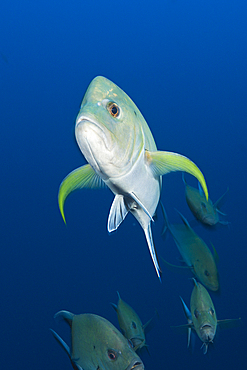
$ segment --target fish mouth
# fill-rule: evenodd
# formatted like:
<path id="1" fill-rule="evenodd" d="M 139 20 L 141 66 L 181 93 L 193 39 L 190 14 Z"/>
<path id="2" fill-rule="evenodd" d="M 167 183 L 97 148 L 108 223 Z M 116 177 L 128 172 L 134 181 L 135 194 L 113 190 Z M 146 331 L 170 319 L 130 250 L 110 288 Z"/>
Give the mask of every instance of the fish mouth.
<path id="1" fill-rule="evenodd" d="M 103 165 L 106 157 L 108 162 L 112 162 L 114 155 L 113 147 L 114 149 L 114 141 L 110 131 L 99 123 L 93 118 L 89 116 L 80 116 L 76 122 L 75 133 L 77 143 L 81 151 L 88 162 L 93 168 L 97 172 L 102 174 L 102 163 Z"/>
<path id="2" fill-rule="evenodd" d="M 91 130 L 98 136 L 101 138 L 104 143 L 105 146 L 108 151 L 111 151 L 113 147 L 113 143 L 111 138 L 110 133 L 106 128 L 105 131 L 102 127 L 96 120 L 89 116 L 84 115 L 79 117 L 76 122 L 75 130 L 76 134 L 76 138 L 80 138 L 80 131 L 83 131 L 84 134 Z"/>
<path id="3" fill-rule="evenodd" d="M 200 329 L 202 338 L 205 343 L 212 342 L 214 337 L 214 329 L 212 325 L 208 323 L 204 323 L 206 324 L 202 325 Z"/>
<path id="4" fill-rule="evenodd" d="M 202 220 L 203 222 L 211 226 L 213 226 L 217 223 L 215 219 L 210 217 L 203 217 Z"/>
<path id="5" fill-rule="evenodd" d="M 134 370 L 132 369 L 139 370 L 144 370 L 144 363 L 143 365 L 142 361 L 135 360 L 125 369 L 128 370 Z"/>

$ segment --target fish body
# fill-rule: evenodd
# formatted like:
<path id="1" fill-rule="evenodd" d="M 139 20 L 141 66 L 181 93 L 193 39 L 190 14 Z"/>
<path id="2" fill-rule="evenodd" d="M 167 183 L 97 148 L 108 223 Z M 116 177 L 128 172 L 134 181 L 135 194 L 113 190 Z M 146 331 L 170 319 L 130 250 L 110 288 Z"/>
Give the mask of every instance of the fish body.
<path id="1" fill-rule="evenodd" d="M 144 231 L 149 249 L 158 277 L 160 278 L 160 269 L 157 259 L 151 231 L 151 224 L 160 196 L 162 175 L 172 171 L 185 171 L 195 176 L 201 184 L 207 199 L 208 193 L 204 177 L 196 165 L 187 158 L 176 153 L 158 151 L 152 134 L 143 116 L 137 107 L 127 94 L 111 81 L 98 75 L 90 84 L 83 99 L 79 113 L 76 120 L 75 134 L 78 145 L 88 164 L 73 171 L 64 179 L 59 188 L 58 200 L 61 213 L 64 220 L 64 203 L 68 195 L 73 191 L 80 188 L 99 188 L 106 185 L 114 193 L 115 197 L 110 210 L 107 227 L 109 232 L 116 230 L 130 211 L 137 220 Z"/>
<path id="2" fill-rule="evenodd" d="M 203 348 L 204 354 L 207 352 L 208 344 L 213 342 L 216 333 L 217 323 L 217 318 L 215 308 L 210 296 L 204 286 L 194 280 L 194 286 L 191 297 L 190 304 L 190 309 L 194 328 L 198 336 L 203 343 Z"/>
<path id="3" fill-rule="evenodd" d="M 117 313 L 118 320 L 121 331 L 126 338 L 132 342 L 135 350 L 140 349 L 146 345 L 145 333 L 145 329 L 146 325 L 143 325 L 139 317 L 132 307 L 127 304 L 127 303 L 123 301 L 118 292 L 119 299 L 117 305 L 111 304 Z"/>
<path id="4" fill-rule="evenodd" d="M 191 211 L 197 220 L 204 224 L 208 226 L 215 226 L 217 223 L 226 224 L 229 222 L 221 220 L 220 221 L 219 214 L 225 215 L 217 208 L 222 199 L 228 191 L 228 189 L 220 198 L 214 205 L 211 199 L 206 199 L 204 194 L 200 187 L 197 189 L 187 184 L 183 175 L 183 179 L 185 186 L 185 194 L 187 203 Z"/>
<path id="5" fill-rule="evenodd" d="M 71 350 L 68 346 L 60 337 L 57 333 L 51 330 L 55 338 L 67 353 L 75 370 L 144 370 L 144 366 L 141 360 L 131 347 L 126 338 L 107 320 L 100 316 L 92 314 L 87 314 L 75 315 L 67 311 L 60 311 L 55 316 L 55 318 L 61 318 L 69 324 L 71 329 Z"/>
<path id="6" fill-rule="evenodd" d="M 213 343 L 217 331 L 217 327 L 227 328 L 238 325 L 241 319 L 233 319 L 217 320 L 216 310 L 210 296 L 205 287 L 198 282 L 193 278 L 194 283 L 194 287 L 191 295 L 190 306 L 190 310 L 186 305 L 182 298 L 180 297 L 183 307 L 184 312 L 187 319 L 188 325 L 182 325 L 175 327 L 177 328 L 188 329 L 188 348 L 190 344 L 191 330 L 195 331 L 202 342 L 203 353 L 206 354 L 207 352 L 209 343 Z"/>
<path id="7" fill-rule="evenodd" d="M 171 233 L 181 255 L 185 263 L 190 267 L 192 271 L 199 280 L 209 289 L 215 291 L 219 290 L 219 283 L 218 272 L 216 264 L 215 259 L 210 250 L 206 244 L 194 231 L 189 224 L 185 217 L 179 212 L 180 217 L 182 218 L 183 224 L 170 224 L 167 217 L 165 209 L 162 204 L 163 213 L 165 220 L 165 226 Z"/>

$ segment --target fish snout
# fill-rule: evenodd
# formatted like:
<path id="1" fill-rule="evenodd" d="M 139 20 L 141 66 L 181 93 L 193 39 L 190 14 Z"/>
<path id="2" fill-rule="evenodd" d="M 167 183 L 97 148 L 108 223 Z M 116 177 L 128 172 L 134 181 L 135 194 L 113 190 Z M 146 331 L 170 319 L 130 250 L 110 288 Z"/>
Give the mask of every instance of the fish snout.
<path id="1" fill-rule="evenodd" d="M 144 370 L 144 365 L 142 361 L 141 360 L 141 359 L 138 360 L 134 359 L 131 363 L 126 370 Z"/>
<path id="2" fill-rule="evenodd" d="M 202 341 L 206 343 L 211 342 L 213 341 L 215 334 L 215 330 L 213 326 L 211 324 L 207 323 L 203 325 L 202 325 L 200 329 L 201 335 L 201 337 Z"/>
<path id="3" fill-rule="evenodd" d="M 99 141 L 99 140 L 103 142 L 105 147 L 108 151 L 112 150 L 114 146 L 114 143 L 112 139 L 110 131 L 106 129 L 105 125 L 100 124 L 94 116 L 86 115 L 88 116 L 80 116 L 77 120 L 76 122 L 75 133 L 78 144 L 80 147 L 80 145 L 81 140 L 83 142 L 87 137 L 87 141 L 91 143 L 95 141 Z"/>

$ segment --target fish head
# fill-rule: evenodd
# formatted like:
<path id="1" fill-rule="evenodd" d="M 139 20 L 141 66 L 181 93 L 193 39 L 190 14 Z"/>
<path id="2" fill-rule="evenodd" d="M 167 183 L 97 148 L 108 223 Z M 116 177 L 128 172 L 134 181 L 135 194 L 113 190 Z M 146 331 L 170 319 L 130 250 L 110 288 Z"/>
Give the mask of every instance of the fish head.
<path id="1" fill-rule="evenodd" d="M 143 326 L 141 321 L 138 315 L 131 306 L 124 301 L 119 297 L 117 314 L 118 316 L 118 320 L 121 331 L 125 337 L 133 343 L 133 346 L 136 351 L 138 348 L 142 348 L 145 344 L 145 335 Z"/>
<path id="2" fill-rule="evenodd" d="M 144 370 L 144 366 L 142 361 L 133 349 L 132 343 L 125 338 L 109 321 L 97 315 L 90 314 L 74 315 L 72 326 L 72 340 L 71 357 L 74 362 L 83 369 L 84 368 L 90 368 L 112 370 Z"/>
<path id="3" fill-rule="evenodd" d="M 211 200 L 210 199 L 206 200 L 205 195 L 201 193 L 196 189 L 188 185 L 186 185 L 186 200 L 189 207 L 194 216 L 203 223 L 207 225 L 212 226 L 216 224 L 219 220 L 219 217 L 217 212 Z"/>
<path id="4" fill-rule="evenodd" d="M 138 108 L 125 92 L 112 82 L 104 77 L 98 76 L 90 83 L 83 99 L 80 110 L 76 120 L 75 133 L 76 139 L 80 149 L 88 162 L 104 181 L 111 177 L 117 177 L 126 173 L 136 161 L 144 147 L 144 136 L 142 126 L 144 119 Z"/>
<path id="5" fill-rule="evenodd" d="M 210 307 L 208 310 L 209 311 L 201 312 L 198 311 L 193 313 L 198 316 L 198 319 L 197 326 L 194 326 L 199 338 L 203 343 L 203 353 L 206 354 L 207 352 L 209 342 L 210 343 L 212 343 L 216 333 L 217 323 L 214 318 L 214 312 L 213 308 Z M 194 319 L 193 322 L 195 321 Z"/>
<path id="6" fill-rule="evenodd" d="M 209 198 L 208 202 L 203 200 L 200 203 L 199 211 L 200 215 L 200 220 L 205 224 L 211 226 L 215 225 L 219 220 L 219 216 L 211 200 Z"/>
<path id="7" fill-rule="evenodd" d="M 215 338 L 216 330 L 216 326 L 211 324 L 212 323 L 206 322 L 200 327 L 200 339 L 205 343 L 213 342 L 214 336 Z"/>
<path id="8" fill-rule="evenodd" d="M 199 337 L 204 343 L 208 343 L 213 341 L 216 332 L 217 324 L 217 319 L 215 309 L 212 301 L 210 296 L 204 286 L 197 282 L 196 281 L 194 288 L 192 292 L 190 306 L 193 324 L 196 331 Z"/>
<path id="9" fill-rule="evenodd" d="M 133 344 L 134 350 L 140 349 L 145 346 L 145 339 L 144 332 L 143 334 L 142 332 L 140 337 L 133 337 L 130 339 Z"/>

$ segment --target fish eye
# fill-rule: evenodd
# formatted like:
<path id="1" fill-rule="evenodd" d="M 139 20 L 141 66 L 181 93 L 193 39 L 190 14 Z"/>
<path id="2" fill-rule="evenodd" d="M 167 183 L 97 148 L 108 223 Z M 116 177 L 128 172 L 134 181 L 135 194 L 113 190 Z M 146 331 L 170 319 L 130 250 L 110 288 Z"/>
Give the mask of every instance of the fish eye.
<path id="1" fill-rule="evenodd" d="M 200 317 L 200 312 L 196 309 L 195 308 L 194 315 L 198 320 L 199 315 Z"/>
<path id="2" fill-rule="evenodd" d="M 209 309 L 209 313 L 213 316 L 214 315 L 214 311 L 212 307 Z"/>
<path id="3" fill-rule="evenodd" d="M 108 355 L 109 359 L 113 361 L 117 359 L 117 355 L 116 351 L 112 350 L 111 348 L 109 351 L 108 349 Z"/>
<path id="4" fill-rule="evenodd" d="M 118 105 L 114 102 L 108 102 L 107 107 L 108 112 L 115 118 L 117 118 L 118 117 L 120 113 L 120 109 Z"/>
<path id="5" fill-rule="evenodd" d="M 133 320 L 132 322 L 132 326 L 135 330 L 137 328 L 136 324 Z"/>
<path id="6" fill-rule="evenodd" d="M 208 277 L 209 276 L 211 275 L 209 273 L 206 269 L 204 272 L 204 275 Z"/>

